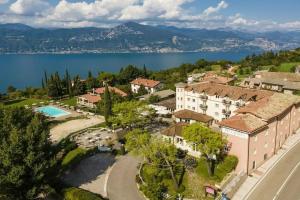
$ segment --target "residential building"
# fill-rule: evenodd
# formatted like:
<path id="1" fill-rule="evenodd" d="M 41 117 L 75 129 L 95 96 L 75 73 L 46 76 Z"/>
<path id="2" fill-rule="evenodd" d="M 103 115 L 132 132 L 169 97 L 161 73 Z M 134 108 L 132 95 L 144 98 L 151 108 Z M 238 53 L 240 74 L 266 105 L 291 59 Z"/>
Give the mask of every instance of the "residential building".
<path id="1" fill-rule="evenodd" d="M 131 83 L 131 89 L 133 93 L 138 93 L 139 90 L 141 86 L 144 86 L 145 88 L 150 94 L 155 92 L 160 88 L 161 84 L 159 81 L 153 80 L 142 78 L 138 78 L 134 80 Z"/>
<path id="2" fill-rule="evenodd" d="M 239 162 L 236 171 L 243 171 L 249 174 L 259 167 L 261 165 L 281 148 L 287 138 L 294 133 L 300 126 L 300 97 L 293 95 L 275 93 L 272 95 L 264 98 L 255 102 L 252 102 L 236 111 L 236 115 L 224 120 L 219 123 L 221 127 L 222 132 L 227 138 L 230 143 L 229 153 L 235 155 L 239 158 Z"/>
<path id="3" fill-rule="evenodd" d="M 295 73 L 281 72 L 274 72 L 260 71 L 255 73 L 253 77 L 246 78 L 241 84 L 240 86 L 250 88 L 257 89 L 272 90 L 270 91 L 280 92 L 288 94 L 292 94 L 296 92 L 300 91 L 300 74 Z"/>
<path id="4" fill-rule="evenodd" d="M 207 72 L 203 73 L 195 73 L 188 75 L 187 83 L 189 84 L 193 83 L 202 82 L 206 82 L 208 81 L 220 84 L 231 85 L 233 85 L 235 80 L 235 79 L 231 77 L 227 77 L 221 76 L 214 72 Z"/>
<path id="5" fill-rule="evenodd" d="M 161 134 L 164 140 L 175 145 L 178 148 L 182 150 L 187 151 L 188 154 L 196 157 L 200 157 L 201 153 L 201 152 L 197 150 L 196 146 L 190 143 L 186 142 L 182 136 L 183 127 L 187 126 L 188 124 L 189 123 L 180 122 L 173 125 L 162 131 L 161 130 Z"/>
<path id="6" fill-rule="evenodd" d="M 77 98 L 77 105 L 78 105 L 90 108 L 95 108 L 97 104 L 97 103 L 101 101 L 101 95 L 103 95 L 105 91 L 105 87 L 100 87 L 102 88 L 94 88 L 92 91 L 92 92 L 82 95 Z M 128 94 L 119 89 L 115 87 L 110 87 L 109 85 L 109 91 L 112 93 L 114 93 L 122 97 L 126 97 L 127 95 Z"/>
<path id="7" fill-rule="evenodd" d="M 234 115 L 234 111 L 252 101 L 256 101 L 274 93 L 269 91 L 265 91 L 249 89 L 234 86 L 219 84 L 212 82 L 202 82 L 195 84 L 190 84 L 190 85 L 183 83 L 176 84 L 176 111 L 185 110 L 192 111 L 196 113 L 200 113 L 211 117 L 217 122 L 230 117 Z"/>
<path id="8" fill-rule="evenodd" d="M 138 97 L 140 101 L 141 100 L 145 100 L 149 99 L 149 98 L 151 95 L 156 96 L 158 96 L 160 100 L 164 100 L 166 99 L 175 97 L 175 93 L 176 95 L 175 91 L 168 89 L 167 90 L 163 90 L 154 92 L 150 94 L 146 94 Z"/>
<path id="9" fill-rule="evenodd" d="M 155 112 L 159 115 L 169 115 L 173 114 L 176 108 L 176 99 L 175 97 L 173 98 L 167 99 L 160 101 L 156 103 L 150 104 L 150 108 L 151 107 L 157 111 Z"/>
<path id="10" fill-rule="evenodd" d="M 298 65 L 297 67 L 296 65 L 295 72 L 296 74 L 300 74 L 300 65 Z"/>

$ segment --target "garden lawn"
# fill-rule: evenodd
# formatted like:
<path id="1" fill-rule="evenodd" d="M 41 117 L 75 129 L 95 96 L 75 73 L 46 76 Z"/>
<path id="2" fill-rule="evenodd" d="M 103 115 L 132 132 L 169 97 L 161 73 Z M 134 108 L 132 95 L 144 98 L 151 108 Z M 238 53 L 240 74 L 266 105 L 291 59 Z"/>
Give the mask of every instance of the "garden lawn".
<path id="1" fill-rule="evenodd" d="M 85 190 L 78 188 L 70 187 L 72 188 L 68 188 L 63 191 L 64 199 L 65 200 L 103 200 L 103 198 L 98 195 L 95 194 Z"/>
<path id="2" fill-rule="evenodd" d="M 278 67 L 278 71 L 281 72 L 291 72 L 291 67 L 292 69 L 295 65 L 296 66 L 300 64 L 299 62 L 293 62 L 289 63 L 283 63 Z"/>
<path id="3" fill-rule="evenodd" d="M 66 155 L 62 161 L 61 166 L 65 169 L 71 167 L 79 162 L 85 157 L 88 152 L 87 150 L 81 148 L 77 148 L 71 151 Z"/>
<path id="4" fill-rule="evenodd" d="M 215 170 L 214 176 L 210 177 L 208 173 L 206 160 L 203 158 L 199 159 L 197 168 L 196 169 L 197 174 L 201 177 L 205 178 L 206 180 L 206 181 L 214 183 L 217 182 L 221 182 L 227 174 L 234 170 L 238 162 L 238 159 L 234 156 L 228 155 L 230 156 L 226 156 L 224 160 L 220 163 L 216 165 Z"/>
<path id="5" fill-rule="evenodd" d="M 73 98 L 62 100 L 61 101 L 61 102 L 67 105 L 72 106 L 76 106 L 77 104 L 77 98 L 75 97 L 71 97 Z"/>
<path id="6" fill-rule="evenodd" d="M 33 104 L 39 104 L 41 102 L 48 103 L 48 100 L 44 99 L 40 99 L 30 98 L 28 99 L 19 99 L 8 101 L 3 103 L 5 107 L 19 107 L 27 105 L 30 106 Z"/>

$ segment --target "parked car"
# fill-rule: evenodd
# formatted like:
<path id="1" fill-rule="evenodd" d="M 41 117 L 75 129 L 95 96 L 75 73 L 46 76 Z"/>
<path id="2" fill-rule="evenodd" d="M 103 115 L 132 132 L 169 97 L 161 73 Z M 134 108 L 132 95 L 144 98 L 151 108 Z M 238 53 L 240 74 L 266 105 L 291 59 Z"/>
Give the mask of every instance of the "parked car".
<path id="1" fill-rule="evenodd" d="M 111 152 L 112 150 L 112 148 L 102 145 L 100 146 L 99 144 L 98 149 L 100 152 Z"/>

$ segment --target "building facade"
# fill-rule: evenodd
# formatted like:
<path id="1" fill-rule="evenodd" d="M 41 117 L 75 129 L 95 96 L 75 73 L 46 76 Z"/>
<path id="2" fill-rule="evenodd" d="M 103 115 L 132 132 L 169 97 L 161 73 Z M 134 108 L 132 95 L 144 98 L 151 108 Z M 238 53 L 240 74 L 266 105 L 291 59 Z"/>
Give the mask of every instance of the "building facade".
<path id="1" fill-rule="evenodd" d="M 185 109 L 204 114 L 210 116 L 215 119 L 215 123 L 216 122 L 226 119 L 234 115 L 234 111 L 252 101 L 254 101 L 264 97 L 273 93 L 255 90 L 245 89 L 238 87 L 220 84 L 218 84 L 211 82 L 203 82 L 201 83 L 188 85 L 183 83 L 176 84 L 176 111 L 183 110 Z"/>
<path id="2" fill-rule="evenodd" d="M 149 94 L 151 94 L 155 92 L 159 89 L 161 85 L 159 81 L 147 79 L 141 78 L 137 78 L 131 82 L 131 91 L 134 93 L 138 93 L 141 86 L 144 86 L 146 90 L 147 90 Z"/>

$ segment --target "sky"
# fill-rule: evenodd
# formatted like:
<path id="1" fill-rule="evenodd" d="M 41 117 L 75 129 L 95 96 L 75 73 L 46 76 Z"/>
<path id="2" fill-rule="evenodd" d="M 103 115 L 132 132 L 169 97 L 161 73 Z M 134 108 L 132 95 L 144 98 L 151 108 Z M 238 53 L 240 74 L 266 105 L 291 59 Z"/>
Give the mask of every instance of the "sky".
<path id="1" fill-rule="evenodd" d="M 241 29 L 253 31 L 269 31 L 278 30 L 282 31 L 293 30 L 300 30 L 300 0 L 0 0 L 0 23 L 23 23 L 35 27 L 63 27 L 67 28 L 72 27 L 112 27 L 125 22 L 132 21 L 149 25 L 162 25 L 193 28 L 204 28 L 209 29 L 224 28 Z"/>

